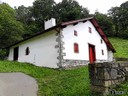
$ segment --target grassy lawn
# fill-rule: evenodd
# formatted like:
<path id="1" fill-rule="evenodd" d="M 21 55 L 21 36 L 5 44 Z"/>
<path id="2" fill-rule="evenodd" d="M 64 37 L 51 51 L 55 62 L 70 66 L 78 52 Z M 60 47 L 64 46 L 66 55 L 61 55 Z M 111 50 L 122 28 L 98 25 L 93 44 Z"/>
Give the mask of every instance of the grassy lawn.
<path id="1" fill-rule="evenodd" d="M 109 38 L 110 41 L 116 50 L 115 57 L 126 58 L 128 58 L 128 40 L 117 38 Z"/>
<path id="2" fill-rule="evenodd" d="M 71 70 L 60 70 L 47 68 L 39 67 L 32 65 L 24 63 L 15 62 L 5 61 L 0 61 L 0 71 L 1 73 L 6 72 L 22 72 L 29 75 L 33 77 L 37 80 L 39 87 L 38 96 L 93 96 L 95 95 L 90 95 L 90 88 L 89 79 L 88 66 L 81 67 L 79 68 L 75 68 Z M 128 40 L 121 39 L 117 38 L 109 38 L 110 41 L 114 47 L 116 49 L 117 53 L 115 53 L 115 57 L 128 58 Z M 116 90 L 127 92 L 128 92 L 128 81 L 127 81 L 122 84 L 120 84 Z M 122 96 L 128 96 L 128 95 L 119 95 Z"/>
<path id="3" fill-rule="evenodd" d="M 79 68 L 77 68 L 70 70 L 59 70 L 55 69 L 43 68 L 24 63 L 13 62 L 7 61 L 0 61 L 0 72 L 22 72 L 29 75 L 33 77 L 37 80 L 39 87 L 38 96 L 90 96 L 89 83 L 89 79 L 88 66 L 83 67 Z"/>
<path id="4" fill-rule="evenodd" d="M 125 81 L 114 89 L 117 91 L 122 91 L 124 93 L 121 95 L 117 95 L 120 96 L 128 96 L 128 81 Z"/>
<path id="5" fill-rule="evenodd" d="M 128 40 L 125 39 L 120 39 L 120 38 L 109 38 L 110 41 L 116 50 L 117 52 L 115 53 L 115 57 L 119 57 L 119 58 L 128 58 Z M 118 96 L 128 96 L 128 80 L 118 86 L 115 89 L 116 91 L 121 91 L 125 93 L 121 95 L 118 95 Z M 116 95 L 117 96 L 117 95 Z"/>

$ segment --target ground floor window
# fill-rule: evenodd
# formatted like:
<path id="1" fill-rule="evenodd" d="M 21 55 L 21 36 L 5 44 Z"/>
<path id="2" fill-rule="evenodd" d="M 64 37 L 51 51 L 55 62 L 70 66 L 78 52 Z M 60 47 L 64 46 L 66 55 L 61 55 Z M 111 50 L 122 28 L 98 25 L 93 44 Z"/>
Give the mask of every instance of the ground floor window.
<path id="1" fill-rule="evenodd" d="M 78 43 L 74 43 L 74 53 L 79 53 L 79 47 Z"/>
<path id="2" fill-rule="evenodd" d="M 30 51 L 28 46 L 25 51 L 25 55 L 29 55 Z"/>

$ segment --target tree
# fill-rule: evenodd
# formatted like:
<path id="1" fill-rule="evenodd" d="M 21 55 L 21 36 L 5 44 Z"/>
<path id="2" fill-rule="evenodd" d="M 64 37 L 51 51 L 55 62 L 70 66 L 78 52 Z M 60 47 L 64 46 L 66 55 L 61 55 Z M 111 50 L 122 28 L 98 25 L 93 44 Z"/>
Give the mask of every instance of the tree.
<path id="1" fill-rule="evenodd" d="M 59 22 L 66 21 L 74 20 L 87 17 L 89 16 L 89 11 L 85 8 L 84 8 L 81 6 L 80 6 L 78 2 L 74 0 L 61 0 L 63 1 L 59 3 L 55 6 L 57 7 L 56 10 L 57 13 L 55 14 L 58 14 L 59 21 L 58 19 Z"/>
<path id="2" fill-rule="evenodd" d="M 54 15 L 53 11 L 53 7 L 54 9 L 55 4 L 54 0 L 37 0 L 33 3 L 32 14 L 35 19 L 35 21 L 39 30 L 40 31 L 44 29 L 44 25 L 43 27 L 44 23 L 44 20 L 46 20 L 54 16 L 53 13 Z"/>
<path id="3" fill-rule="evenodd" d="M 28 24 L 31 19 L 32 16 L 31 7 L 26 7 L 22 5 L 17 8 L 15 6 L 16 16 L 17 20 L 24 23 L 24 24 Z"/>
<path id="4" fill-rule="evenodd" d="M 22 23 L 21 23 L 17 21 L 16 22 L 15 14 L 15 10 L 11 8 L 8 4 L 2 3 L 4 4 L 0 4 L 0 48 L 5 47 L 17 41 L 22 39 L 22 36 L 24 28 L 23 29 Z"/>
<path id="5" fill-rule="evenodd" d="M 112 18 L 115 26 L 116 36 L 123 38 L 128 38 L 128 26 L 127 28 L 128 24 L 128 18 L 127 20 L 128 16 L 128 1 L 126 1 L 126 2 L 121 4 L 120 7 L 112 7 L 108 12 L 108 13 Z"/>
<path id="6" fill-rule="evenodd" d="M 112 20 L 110 17 L 104 14 L 97 12 L 96 11 L 94 15 L 95 17 L 98 21 L 99 24 L 107 36 L 114 36 L 115 33 L 114 32 Z"/>
<path id="7" fill-rule="evenodd" d="M 119 11 L 119 7 L 112 7 L 112 8 L 108 10 L 108 14 L 112 19 L 114 25 L 115 35 L 116 36 L 118 36 L 119 32 L 119 26 L 118 17 Z"/>
<path id="8" fill-rule="evenodd" d="M 22 6 L 17 7 L 19 8 L 15 8 L 16 14 L 16 19 L 21 22 L 22 22 L 25 30 L 24 31 L 23 38 L 26 38 L 32 35 L 37 32 L 38 32 L 38 28 L 36 24 L 35 19 L 32 14 L 32 10 L 31 12 L 32 7 L 26 7 L 22 5 Z"/>
<path id="9" fill-rule="evenodd" d="M 81 18 L 85 18 L 90 16 L 89 11 L 87 8 L 82 7 L 81 16 Z"/>
<path id="10" fill-rule="evenodd" d="M 128 1 L 122 4 L 121 5 L 119 9 L 118 19 L 119 25 L 120 26 L 118 26 L 121 33 L 121 36 L 125 37 L 123 38 L 128 38 Z"/>
<path id="11" fill-rule="evenodd" d="M 32 14 L 35 19 L 35 21 L 38 26 L 37 27 L 41 30 L 45 28 L 43 28 L 44 22 L 44 21 L 53 17 L 54 18 L 56 18 L 57 22 L 58 23 L 66 21 L 74 20 L 84 18 L 89 16 L 89 11 L 85 8 L 84 8 L 81 6 L 80 6 L 78 2 L 74 0 L 64 0 L 61 2 L 57 4 L 53 1 L 55 0 L 37 0 L 33 3 Z"/>

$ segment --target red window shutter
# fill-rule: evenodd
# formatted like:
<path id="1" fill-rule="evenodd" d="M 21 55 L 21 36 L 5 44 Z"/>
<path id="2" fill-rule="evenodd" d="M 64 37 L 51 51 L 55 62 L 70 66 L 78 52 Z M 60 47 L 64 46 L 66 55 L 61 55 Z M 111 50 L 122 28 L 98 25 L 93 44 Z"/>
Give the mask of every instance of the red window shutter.
<path id="1" fill-rule="evenodd" d="M 74 53 L 79 53 L 79 45 L 76 43 L 74 43 Z"/>

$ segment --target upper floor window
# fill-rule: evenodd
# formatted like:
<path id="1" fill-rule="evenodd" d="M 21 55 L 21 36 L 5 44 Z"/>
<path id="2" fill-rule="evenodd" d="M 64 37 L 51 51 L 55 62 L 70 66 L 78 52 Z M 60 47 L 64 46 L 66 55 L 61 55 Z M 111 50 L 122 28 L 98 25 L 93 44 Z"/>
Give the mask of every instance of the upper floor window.
<path id="1" fill-rule="evenodd" d="M 25 51 L 25 55 L 29 55 L 30 51 L 28 46 Z"/>
<path id="2" fill-rule="evenodd" d="M 74 36 L 78 36 L 78 34 L 76 30 L 74 30 Z"/>
<path id="3" fill-rule="evenodd" d="M 104 54 L 104 50 L 101 50 L 102 54 L 103 56 Z"/>
<path id="4" fill-rule="evenodd" d="M 92 31 L 91 27 L 88 27 L 89 33 L 92 33 Z"/>
<path id="5" fill-rule="evenodd" d="M 79 45 L 76 43 L 74 43 L 74 53 L 79 53 Z"/>

